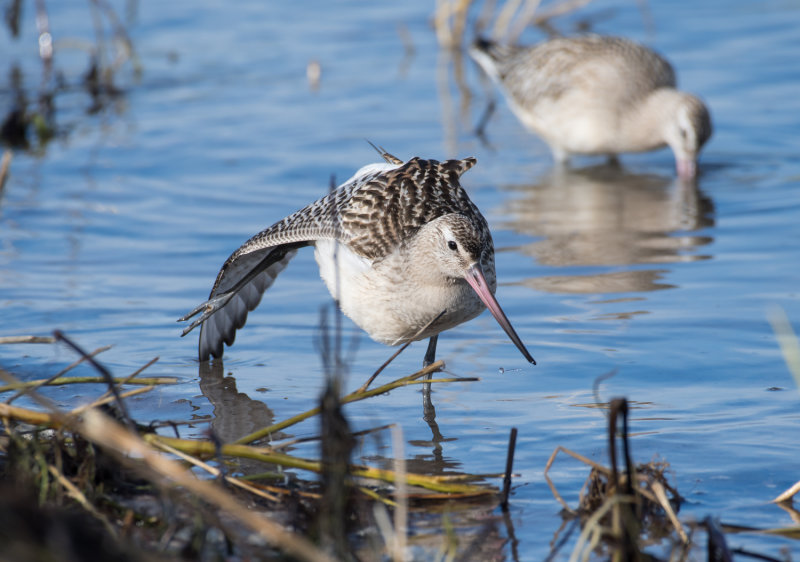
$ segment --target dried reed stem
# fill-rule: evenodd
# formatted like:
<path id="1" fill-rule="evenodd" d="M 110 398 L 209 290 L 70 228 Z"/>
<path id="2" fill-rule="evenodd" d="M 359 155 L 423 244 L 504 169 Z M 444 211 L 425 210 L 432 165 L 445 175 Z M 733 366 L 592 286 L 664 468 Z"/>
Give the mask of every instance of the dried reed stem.
<path id="1" fill-rule="evenodd" d="M 406 558 L 408 514 L 408 502 L 407 477 L 402 429 L 396 425 L 391 428 L 394 458 L 394 466 L 397 477 L 395 494 L 396 506 L 394 514 L 394 539 L 391 548 L 391 555 L 396 562 L 403 562 Z"/>
<path id="2" fill-rule="evenodd" d="M 182 452 L 164 443 L 154 441 L 153 445 L 180 458 L 185 461 L 204 470 L 213 476 L 218 477 L 222 474 L 220 470 L 204 462 L 197 458 Z M 279 498 L 262 490 L 251 484 L 237 478 L 225 475 L 224 480 L 231 484 L 270 501 L 277 502 Z"/>
<path id="3" fill-rule="evenodd" d="M 104 383 L 107 381 L 102 377 L 93 376 L 73 377 L 65 377 L 61 376 L 54 379 L 44 379 L 20 382 L 5 385 L 0 387 L 0 393 L 16 390 L 34 390 L 42 386 L 59 386 L 71 384 L 93 384 Z M 113 378 L 112 380 L 117 384 L 122 385 L 153 386 L 178 383 L 179 379 L 175 377 L 148 377 L 132 380 L 129 378 Z"/>
<path id="4" fill-rule="evenodd" d="M 440 369 L 444 366 L 443 361 L 436 361 L 436 362 L 411 375 L 402 378 L 373 389 L 362 392 L 358 390 L 345 396 L 341 400 L 343 404 L 362 400 L 377 395 L 385 393 L 396 388 L 410 384 L 415 380 Z M 261 439 L 286 428 L 301 422 L 320 413 L 320 409 L 316 406 L 315 408 L 254 432 L 235 441 L 235 444 L 246 444 Z"/>
<path id="5" fill-rule="evenodd" d="M 130 458 L 138 458 L 152 471 L 165 480 L 190 491 L 217 508 L 224 511 L 252 530 L 258 533 L 273 545 L 283 551 L 300 559 L 316 562 L 334 562 L 327 554 L 321 551 L 303 537 L 285 530 L 279 525 L 250 510 L 214 483 L 200 479 L 176 462 L 169 459 L 155 450 L 139 437 L 97 410 L 89 410 L 84 414 L 82 422 L 75 421 L 71 425 L 83 436 L 106 449 L 125 464 L 131 464 Z"/>
<path id="6" fill-rule="evenodd" d="M 2 160 L 0 162 L 0 193 L 1 195 L 9 174 L 10 165 L 12 158 L 12 152 L 9 148 L 3 152 Z"/>
<path id="7" fill-rule="evenodd" d="M 50 344 L 55 342 L 55 338 L 48 336 L 38 336 L 28 335 L 26 336 L 8 336 L 0 337 L 0 344 L 36 344 L 45 343 Z M 2 189 L 2 182 L 4 179 L 2 176 L 3 172 L 1 164 L 0 166 L 0 189 Z"/>
<path id="8" fill-rule="evenodd" d="M 257 460 L 266 463 L 318 473 L 322 470 L 321 463 L 315 460 L 304 459 L 275 451 L 269 448 L 237 444 L 228 444 L 221 447 L 221 455 Z M 494 493 L 490 489 L 476 485 L 460 483 L 464 476 L 431 476 L 407 472 L 406 484 L 445 493 L 476 496 Z M 200 441 L 174 438 L 153 434 L 146 434 L 141 437 L 145 442 L 153 444 L 161 443 L 193 456 L 206 457 L 215 455 L 217 451 L 216 445 L 210 441 Z M 398 483 L 398 476 L 394 471 L 358 465 L 352 465 L 350 469 L 351 476 L 378 480 L 391 483 Z"/>
<path id="9" fill-rule="evenodd" d="M 772 500 L 773 503 L 777 503 L 791 501 L 794 495 L 800 492 L 800 480 L 788 489 Z"/>
<path id="10" fill-rule="evenodd" d="M 684 544 L 688 544 L 690 540 L 673 509 L 666 494 L 666 491 L 663 485 L 657 481 L 651 482 L 651 487 L 663 510 L 664 510 L 673 526 L 675 528 Z"/>

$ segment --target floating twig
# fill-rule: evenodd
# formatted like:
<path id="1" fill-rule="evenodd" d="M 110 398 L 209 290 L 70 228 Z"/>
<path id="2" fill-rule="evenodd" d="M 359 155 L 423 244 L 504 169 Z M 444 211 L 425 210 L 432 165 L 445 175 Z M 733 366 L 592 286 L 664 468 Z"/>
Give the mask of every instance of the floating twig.
<path id="1" fill-rule="evenodd" d="M 788 489 L 772 500 L 773 503 L 778 503 L 791 501 L 794 495 L 800 492 L 800 481 L 798 481 Z"/>
<path id="2" fill-rule="evenodd" d="M 0 418 L 14 419 L 25 423 L 57 429 L 63 426 L 63 414 L 59 412 L 51 413 L 36 411 L 20 407 L 12 406 L 7 403 L 0 403 Z M 109 396 L 97 400 L 89 404 L 77 407 L 70 412 L 70 415 L 77 415 L 91 408 L 101 406 L 117 399 Z M 151 391 L 155 387 L 151 386 L 135 389 L 120 394 L 121 399 L 137 395 Z"/>
<path id="3" fill-rule="evenodd" d="M 108 395 L 102 397 L 91 403 L 86 405 L 77 407 L 70 412 L 71 415 L 77 415 L 85 411 L 94 407 L 98 407 L 112 402 L 116 400 L 116 397 Z M 121 399 L 127 398 L 149 392 L 155 387 L 151 386 L 146 386 L 146 387 L 134 389 L 124 392 L 119 395 Z"/>
<path id="4" fill-rule="evenodd" d="M 26 336 L 6 336 L 0 337 L 0 344 L 40 344 L 44 343 L 48 344 L 55 343 L 56 339 L 51 336 L 38 336 L 28 335 Z M 3 174 L 4 171 L 0 163 L 0 190 L 2 190 Z M 6 152 L 10 154 L 10 151 Z M 5 163 L 5 156 L 4 161 Z"/>
<path id="5" fill-rule="evenodd" d="M 6 149 L 3 154 L 2 159 L 0 162 L 0 195 L 2 194 L 5 184 L 9 175 L 10 164 L 12 159 L 12 152 L 10 149 Z M 0 343 L 4 343 L 2 340 L 6 338 L 0 338 Z"/>
<path id="6" fill-rule="evenodd" d="M 277 496 L 266 492 L 258 487 L 250 483 L 234 477 L 223 475 L 222 471 L 212 466 L 193 456 L 187 454 L 164 443 L 156 441 L 153 445 L 169 453 L 174 455 L 191 464 L 204 470 L 216 478 L 222 476 L 227 483 L 236 486 L 262 498 L 275 502 L 280 501 Z"/>
<path id="7" fill-rule="evenodd" d="M 444 362 L 440 360 L 428 366 L 413 374 L 386 384 L 371 390 L 363 391 L 358 390 L 343 397 L 342 402 L 343 404 L 365 399 L 377 395 L 385 393 L 396 388 L 410 384 L 417 379 L 431 373 L 438 371 L 444 366 Z M 320 409 L 316 407 L 308 411 L 297 415 L 283 421 L 258 430 L 237 440 L 235 444 L 244 444 L 251 443 L 319 414 Z"/>
<path id="8" fill-rule="evenodd" d="M 71 370 L 87 360 L 87 356 L 82 357 L 47 379 L 36 381 L 31 381 L 24 383 L 17 381 L 19 384 L 16 383 L 0 388 L 0 392 L 5 392 L 6 390 L 19 389 L 24 389 L 7 401 L 9 403 L 26 394 L 39 388 L 37 387 L 54 384 L 51 382 L 57 380 Z M 111 346 L 104 346 L 97 349 L 88 355 L 92 357 L 111 348 Z M 103 378 L 98 382 L 104 382 Z M 30 384 L 30 388 L 26 387 Z"/>
<path id="9" fill-rule="evenodd" d="M 271 464 L 318 473 L 322 470 L 321 462 L 313 460 L 305 459 L 274 451 L 270 448 L 236 444 L 223 445 L 221 452 L 225 456 L 251 459 Z M 460 475 L 455 476 L 441 475 L 431 476 L 407 472 L 407 484 L 445 493 L 458 494 L 465 497 L 486 495 L 493 493 L 490 488 L 462 483 L 464 477 Z M 203 458 L 213 456 L 216 448 L 212 442 L 172 438 L 154 434 L 146 434 L 141 437 L 146 442 L 151 443 L 160 442 L 191 455 Z M 349 469 L 352 476 L 394 483 L 398 481 L 395 471 L 353 464 Z"/>
<path id="10" fill-rule="evenodd" d="M 0 393 L 23 389 L 29 390 L 35 390 L 43 386 L 60 386 L 72 384 L 91 384 L 108 383 L 104 377 L 92 376 L 68 377 L 59 376 L 55 378 L 44 379 L 29 381 L 22 381 L 11 384 L 0 386 Z M 179 382 L 178 377 L 145 377 L 133 380 L 129 378 L 113 378 L 114 383 L 121 386 L 125 385 L 152 386 L 175 384 Z"/>
<path id="11" fill-rule="evenodd" d="M 270 444 L 271 448 L 275 450 L 281 450 L 303 443 L 315 441 L 321 439 L 321 435 L 313 435 L 287 440 L 288 441 L 272 442 Z M 393 426 L 391 424 L 384 425 L 356 432 L 352 432 L 351 435 L 354 438 L 360 437 L 388 429 Z"/>

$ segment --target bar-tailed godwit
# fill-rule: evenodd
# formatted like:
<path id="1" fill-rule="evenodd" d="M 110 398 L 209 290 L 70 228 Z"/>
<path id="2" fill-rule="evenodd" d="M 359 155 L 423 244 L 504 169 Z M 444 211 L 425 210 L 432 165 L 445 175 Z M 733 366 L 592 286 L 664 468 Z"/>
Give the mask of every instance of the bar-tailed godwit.
<path id="1" fill-rule="evenodd" d="M 597 154 L 614 156 L 620 153 L 649 151 L 669 145 L 674 154 L 678 176 L 685 178 L 695 177 L 698 152 L 712 134 L 710 114 L 704 103 L 694 95 L 677 90 L 675 74 L 669 62 L 649 48 L 624 38 L 591 35 L 573 38 L 556 38 L 531 46 L 506 46 L 484 39 L 477 39 L 469 53 L 489 76 L 501 86 L 512 110 L 524 125 L 547 143 L 557 161 L 565 162 L 571 154 Z"/>
<path id="2" fill-rule="evenodd" d="M 181 322 L 201 313 L 183 332 L 183 336 L 200 324 L 199 360 L 222 356 L 224 343 L 232 346 L 237 330 L 245 325 L 248 312 L 258 305 L 263 295 L 299 248 L 313 245 L 321 276 L 341 310 L 376 341 L 391 345 L 430 338 L 424 362 L 434 362 L 438 333 L 477 317 L 486 306 L 529 363 L 534 361 L 494 297 L 496 282 L 493 241 L 486 221 L 460 184 L 460 176 L 475 164 L 476 159 L 438 161 L 413 158 L 405 163 L 382 151 L 386 163 L 365 166 L 336 190 L 253 236 L 227 259 L 218 274 L 209 298 L 184 317 Z"/>

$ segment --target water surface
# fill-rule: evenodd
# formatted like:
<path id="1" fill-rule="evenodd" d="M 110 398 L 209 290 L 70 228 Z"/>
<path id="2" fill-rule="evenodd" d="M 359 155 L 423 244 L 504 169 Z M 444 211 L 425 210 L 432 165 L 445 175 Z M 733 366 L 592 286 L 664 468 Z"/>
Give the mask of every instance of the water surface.
<path id="1" fill-rule="evenodd" d="M 541 478 L 545 463 L 557 444 L 606 462 L 605 419 L 592 391 L 595 378 L 614 372 L 598 386 L 601 401 L 623 395 L 633 402 L 633 454 L 642 462 L 657 456 L 671 463 L 675 486 L 688 500 L 679 514 L 686 521 L 712 515 L 728 523 L 766 527 L 791 526 L 792 515 L 767 502 L 799 478 L 800 399 L 767 319 L 772 306 L 782 308 L 796 327 L 800 317 L 800 159 L 796 148 L 800 125 L 800 10 L 792 3 L 653 3 L 644 14 L 630 1 L 592 5 L 555 23 L 568 34 L 585 20 L 598 32 L 625 35 L 648 43 L 672 59 L 683 87 L 702 96 L 711 108 L 715 131 L 703 154 L 697 184 L 677 183 L 669 151 L 622 157 L 622 170 L 592 158 L 578 159 L 572 171 L 554 171 L 546 145 L 524 130 L 500 99 L 482 140 L 472 132 L 490 98 L 498 96 L 468 59 L 440 50 L 431 27 L 431 3 L 238 3 L 234 9 L 204 2 L 187 7 L 143 2 L 128 27 L 142 63 L 141 77 L 122 72 L 122 96 L 101 112 L 87 116 L 90 99 L 78 89 L 59 97 L 58 118 L 65 130 L 38 155 L 17 151 L 0 205 L 0 335 L 47 334 L 58 327 L 88 349 L 114 345 L 102 358 L 115 374 L 126 375 L 157 355 L 161 358 L 149 373 L 180 376 L 182 383 L 130 401 L 137 419 L 198 419 L 188 434 L 201 436 L 209 418 L 226 439 L 311 407 L 322 385 L 324 372 L 314 342 L 319 336 L 320 308 L 331 305 L 310 251 L 301 252 L 263 300 L 221 365 L 209 370 L 197 366 L 195 334 L 181 340 L 176 319 L 205 299 L 220 265 L 246 238 L 326 192 L 332 175 L 341 180 L 377 158 L 365 138 L 404 158 L 478 157 L 462 181 L 491 224 L 497 249 L 498 299 L 539 364 L 529 367 L 488 313 L 441 336 L 438 350 L 453 375 L 479 377 L 480 381 L 435 388 L 436 427 L 422 420 L 421 396 L 412 388 L 346 407 L 357 430 L 398 421 L 405 432 L 406 454 L 418 472 L 502 472 L 509 428 L 520 428 L 510 524 L 494 530 L 501 558 L 544 559 L 561 524 L 560 507 Z M 64 347 L 0 346 L 0 366 L 26 377 L 48 376 L 75 358 Z M 359 338 L 347 383 L 353 389 L 392 353 L 344 320 L 344 339 Z M 40 78 L 31 13 L 20 41 L 0 35 L 5 63 L 19 65 L 32 91 Z M 53 3 L 50 16 L 72 36 L 93 37 L 85 8 Z M 563 459 L 551 474 L 566 500 L 574 504 L 588 469 Z M 417 343 L 399 357 L 381 379 L 406 375 L 420 367 L 425 343 Z M 800 553 L 795 542 L 740 534 L 734 544 L 776 555 L 783 546 Z M 85 55 L 71 50 L 60 59 L 68 83 L 77 84 L 85 67 Z M 61 387 L 47 392 L 65 407 L 86 401 L 96 390 Z M 366 442 L 357 454 L 377 464 L 392 454 L 387 440 Z M 323 69 L 318 89 L 309 87 L 305 68 L 313 60 Z M 315 420 L 291 429 L 299 437 L 317 433 Z M 0 83 L 0 104 L 12 103 L 6 80 Z M 522 41 L 537 41 L 543 36 L 532 29 Z"/>

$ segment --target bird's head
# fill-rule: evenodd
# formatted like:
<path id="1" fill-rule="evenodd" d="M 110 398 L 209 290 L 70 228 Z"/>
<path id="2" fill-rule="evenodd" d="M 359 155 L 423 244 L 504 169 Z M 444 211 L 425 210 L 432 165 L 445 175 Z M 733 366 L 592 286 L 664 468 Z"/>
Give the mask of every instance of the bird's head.
<path id="1" fill-rule="evenodd" d="M 700 150 L 712 134 L 711 118 L 708 109 L 700 99 L 693 95 L 681 92 L 674 105 L 674 109 L 666 121 L 664 133 L 664 140 L 670 147 L 675 155 L 676 169 L 679 176 L 684 179 L 690 179 L 695 177 L 697 172 L 696 164 Z"/>
<path id="2" fill-rule="evenodd" d="M 429 250 L 428 256 L 433 258 L 433 264 L 429 265 L 446 279 L 466 281 L 527 360 L 531 363 L 535 363 L 495 298 L 496 280 L 494 261 L 494 250 L 491 236 L 485 223 L 479 224 L 465 215 L 453 213 L 438 218 L 425 226 L 424 240 Z"/>

